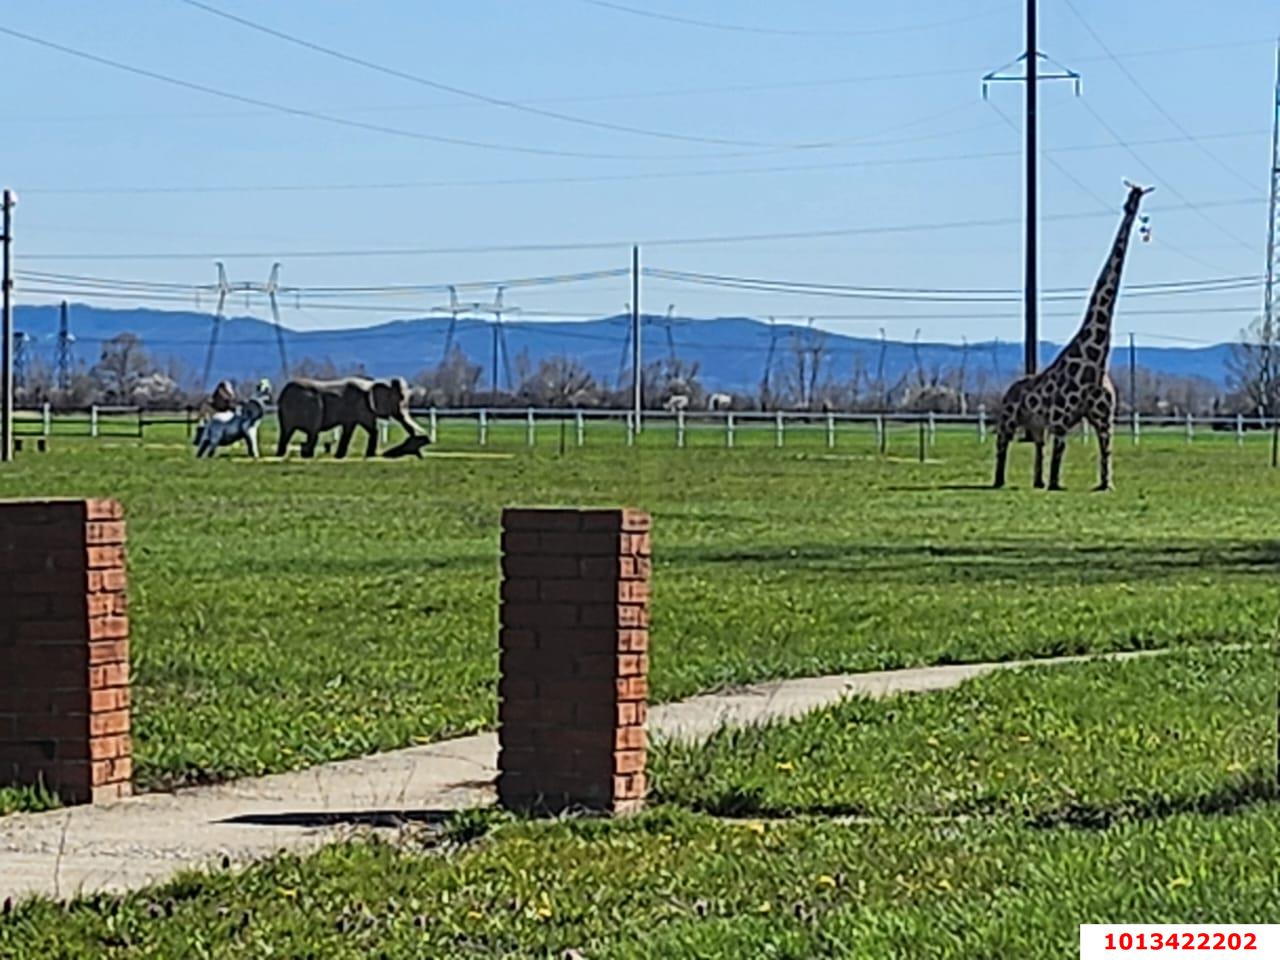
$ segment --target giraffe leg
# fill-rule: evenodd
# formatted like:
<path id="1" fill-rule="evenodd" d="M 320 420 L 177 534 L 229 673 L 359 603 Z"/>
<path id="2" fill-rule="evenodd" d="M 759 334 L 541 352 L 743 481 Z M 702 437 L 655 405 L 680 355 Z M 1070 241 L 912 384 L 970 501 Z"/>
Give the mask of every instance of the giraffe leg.
<path id="1" fill-rule="evenodd" d="M 1008 451 L 1015 432 L 1014 425 L 1001 423 L 997 434 L 995 476 L 992 488 L 999 489 L 1004 487 L 1006 480 L 1006 474 Z"/>
<path id="2" fill-rule="evenodd" d="M 1053 444 L 1051 457 L 1049 483 L 1048 489 L 1056 491 L 1063 489 L 1060 480 L 1061 466 L 1067 443 L 1065 434 L 1054 431 L 1052 435 Z"/>
<path id="3" fill-rule="evenodd" d="M 1111 425 L 1107 423 L 1098 423 L 1093 425 L 1097 434 L 1099 457 L 1099 482 L 1095 490 L 1100 491 L 1107 491 L 1113 489 L 1111 479 Z"/>
<path id="4" fill-rule="evenodd" d="M 1037 489 L 1043 489 L 1045 485 L 1044 480 L 1044 447 L 1045 437 L 1043 429 L 1032 431 L 1032 438 L 1035 446 L 1034 473 L 1033 485 Z"/>

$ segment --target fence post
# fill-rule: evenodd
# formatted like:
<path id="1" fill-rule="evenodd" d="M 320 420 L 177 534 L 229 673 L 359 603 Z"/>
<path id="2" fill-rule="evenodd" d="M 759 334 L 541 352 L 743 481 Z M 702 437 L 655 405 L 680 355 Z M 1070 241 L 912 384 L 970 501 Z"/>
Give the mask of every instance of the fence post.
<path id="1" fill-rule="evenodd" d="M 438 426 L 438 419 L 436 406 L 432 406 L 429 410 L 429 438 L 433 444 L 437 442 Z"/>
<path id="2" fill-rule="evenodd" d="M 683 448 L 685 445 L 685 413 L 683 409 L 679 409 L 675 412 L 677 417 L 676 424 L 676 442 L 677 448 Z"/>
<path id="3" fill-rule="evenodd" d="M 635 427 L 632 411 L 627 411 L 625 415 L 626 425 L 626 436 L 627 446 L 634 446 L 635 438 Z"/>
<path id="4" fill-rule="evenodd" d="M 828 412 L 827 417 L 827 447 L 830 449 L 835 447 L 835 419 L 833 413 Z"/>
<path id="5" fill-rule="evenodd" d="M 47 437 L 51 434 L 51 404 L 46 401 L 43 405 L 42 409 L 43 435 Z"/>
<path id="6" fill-rule="evenodd" d="M 144 438 L 144 412 L 142 407 L 138 407 L 137 414 L 137 435 L 140 440 Z"/>
<path id="7" fill-rule="evenodd" d="M 1192 413 L 1187 412 L 1185 419 L 1186 425 L 1186 439 L 1188 443 L 1192 442 L 1194 438 L 1194 425 Z"/>
<path id="8" fill-rule="evenodd" d="M 1243 445 L 1244 437 L 1244 421 L 1243 414 L 1237 412 L 1236 419 L 1236 436 L 1238 445 Z"/>
<path id="9" fill-rule="evenodd" d="M 535 445 L 536 438 L 535 435 L 535 419 L 534 408 L 530 406 L 527 409 L 527 445 L 531 447 Z"/>
<path id="10" fill-rule="evenodd" d="M 928 411 L 928 435 L 929 445 L 932 446 L 936 443 L 936 416 L 934 411 Z"/>
<path id="11" fill-rule="evenodd" d="M 1132 441 L 1134 445 L 1138 444 L 1140 436 L 1140 412 L 1135 409 L 1132 413 L 1132 423 L 1131 427 Z"/>
<path id="12" fill-rule="evenodd" d="M 389 424 L 385 421 L 379 420 L 379 440 L 380 444 L 384 445 L 388 442 L 389 432 Z"/>
<path id="13" fill-rule="evenodd" d="M 478 433 L 479 445 L 483 446 L 487 445 L 487 435 L 488 431 L 487 416 L 487 411 L 483 408 L 478 411 Z"/>
<path id="14" fill-rule="evenodd" d="M 882 415 L 877 414 L 875 420 L 875 428 L 877 447 L 880 453 L 884 454 L 887 448 L 886 437 L 886 426 Z"/>
<path id="15" fill-rule="evenodd" d="M 734 447 L 734 418 L 732 412 L 726 413 L 726 446 L 730 448 Z"/>
<path id="16" fill-rule="evenodd" d="M 90 436 L 95 438 L 99 435 L 98 412 L 97 405 L 93 404 L 90 408 Z"/>
<path id="17" fill-rule="evenodd" d="M 985 404 L 981 404 L 979 408 L 978 417 L 978 435 L 980 443 L 985 443 L 987 438 L 987 417 Z"/>
<path id="18" fill-rule="evenodd" d="M 782 410 L 778 410 L 775 414 L 775 445 L 779 448 L 783 447 L 784 443 L 784 422 Z"/>
<path id="19" fill-rule="evenodd" d="M 581 410 L 575 410 L 575 417 L 576 445 L 580 447 L 584 445 L 584 436 L 585 430 L 583 414 Z"/>

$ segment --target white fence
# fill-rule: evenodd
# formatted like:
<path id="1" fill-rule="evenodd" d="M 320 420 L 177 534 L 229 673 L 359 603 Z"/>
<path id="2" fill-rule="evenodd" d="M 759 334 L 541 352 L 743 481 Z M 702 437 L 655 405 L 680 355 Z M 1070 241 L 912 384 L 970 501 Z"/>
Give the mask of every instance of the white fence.
<path id="1" fill-rule="evenodd" d="M 644 411 L 638 431 L 632 411 L 621 409 L 504 408 L 430 408 L 413 408 L 412 417 L 425 424 L 434 442 L 442 426 L 471 425 L 477 445 L 490 445 L 495 428 L 521 427 L 526 445 L 534 446 L 545 431 L 556 430 L 563 445 L 584 446 L 592 433 L 624 434 L 626 445 L 633 445 L 646 430 L 671 434 L 674 447 L 686 447 L 692 434 L 718 434 L 722 445 L 731 449 L 745 432 L 755 438 L 768 432 L 776 448 L 786 447 L 788 435 L 821 436 L 826 447 L 834 449 L 840 436 L 872 434 L 879 449 L 884 449 L 891 433 L 910 432 L 920 445 L 934 445 L 939 431 L 970 433 L 980 444 L 989 441 L 995 425 L 984 409 L 973 414 L 774 411 Z M 50 436 L 57 420 L 60 434 L 96 437 L 106 434 L 144 436 L 148 428 L 163 425 L 184 425 L 189 433 L 198 421 L 194 411 L 149 411 L 137 407 L 95 406 L 73 411 L 53 411 L 49 405 L 26 411 L 18 423 L 20 433 Z M 1145 430 L 1178 431 L 1190 443 L 1200 433 L 1232 434 L 1240 445 L 1249 432 L 1273 430 L 1278 424 L 1266 418 L 1237 415 L 1228 417 L 1156 416 L 1133 414 L 1117 419 L 1116 430 L 1138 444 Z M 1087 425 L 1076 431 L 1082 441 L 1091 438 Z M 388 438 L 388 424 L 383 420 L 379 434 L 384 443 Z"/>

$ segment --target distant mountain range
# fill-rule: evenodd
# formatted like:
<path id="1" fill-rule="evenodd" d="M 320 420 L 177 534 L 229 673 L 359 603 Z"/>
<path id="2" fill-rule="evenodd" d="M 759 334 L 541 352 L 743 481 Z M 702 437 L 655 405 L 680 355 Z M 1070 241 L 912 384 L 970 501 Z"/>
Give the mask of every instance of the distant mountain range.
<path id="1" fill-rule="evenodd" d="M 645 363 L 675 354 L 683 361 L 699 364 L 701 383 L 711 391 L 755 391 L 772 355 L 773 371 L 797 368 L 795 348 L 811 334 L 807 327 L 767 323 L 747 317 L 673 318 L 668 328 L 664 318 L 646 315 L 642 340 Z M 892 384 L 921 364 L 927 371 L 953 369 L 964 363 L 971 385 L 985 378 L 994 387 L 1011 379 L 1022 367 L 1022 346 L 1017 342 L 992 341 L 962 345 L 938 342 L 914 344 L 813 331 L 823 339 L 822 379 L 849 380 L 856 365 L 873 377 L 882 361 L 885 381 Z M 371 376 L 412 375 L 441 361 L 450 320 L 430 317 L 397 320 L 371 327 L 310 331 L 285 329 L 285 343 L 290 363 L 330 360 L 340 368 L 360 363 Z M 104 341 L 126 331 L 138 336 L 153 359 L 175 360 L 196 379 L 202 371 L 213 317 L 207 313 L 142 309 L 107 309 L 74 303 L 70 310 L 74 362 L 88 367 L 97 361 Z M 524 352 L 531 363 L 553 356 L 574 357 L 604 383 L 612 386 L 629 367 L 628 316 L 620 315 L 579 322 L 518 320 L 502 324 L 505 358 L 498 359 L 500 383 L 507 387 L 507 369 Z M 273 324 L 253 317 L 233 317 L 223 321 L 211 378 L 279 377 L 278 351 Z M 1225 386 L 1229 343 L 1200 348 L 1138 347 L 1136 365 L 1154 373 L 1202 378 L 1221 388 Z M 53 364 L 59 320 L 57 306 L 19 306 L 15 312 L 15 328 L 35 338 L 27 344 L 29 355 Z M 482 387 L 490 384 L 494 342 L 493 325 L 487 321 L 458 319 L 453 341 L 472 361 L 483 366 Z M 1045 363 L 1055 355 L 1059 346 L 1042 341 L 1039 352 Z M 1120 375 L 1127 365 L 1127 352 L 1117 350 L 1112 363 Z"/>

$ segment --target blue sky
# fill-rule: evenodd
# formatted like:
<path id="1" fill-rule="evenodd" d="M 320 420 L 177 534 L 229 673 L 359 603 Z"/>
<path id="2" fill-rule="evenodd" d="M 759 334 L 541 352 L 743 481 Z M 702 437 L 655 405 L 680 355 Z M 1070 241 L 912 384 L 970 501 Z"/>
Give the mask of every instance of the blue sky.
<path id="1" fill-rule="evenodd" d="M 1017 0 L 929 0 L 892 6 L 813 0 L 783 5 L 621 0 L 626 7 L 718 26 L 647 16 L 588 0 L 380 2 L 208 0 L 222 10 L 382 65 L 500 99 L 670 137 L 603 130 L 456 96 L 305 50 L 173 0 L 7 4 L 3 26 L 58 44 L 255 99 L 427 136 L 487 142 L 516 150 L 461 146 L 290 116 L 128 74 L 4 35 L 0 47 L 19 94 L 10 98 L 3 179 L 19 193 L 16 254 L 20 268 L 189 284 L 213 280 L 212 254 L 225 256 L 233 279 L 261 279 L 278 256 L 284 282 L 306 286 L 452 282 L 625 267 L 636 239 L 646 265 L 676 270 L 845 284 L 1014 288 L 1021 283 L 1021 88 L 1005 83 L 984 103 L 978 78 L 1021 51 L 1023 20 Z M 1088 287 L 1113 234 L 1126 176 L 1158 185 L 1149 202 L 1155 241 L 1133 246 L 1126 277 L 1131 284 L 1262 272 L 1273 75 L 1280 10 L 1272 0 L 1208 4 L 1186 0 L 1070 0 L 1041 0 L 1041 50 L 1085 75 L 1082 99 L 1060 82 L 1042 87 L 1042 141 L 1053 161 L 1042 165 L 1042 279 L 1045 286 Z M 645 279 L 645 309 L 693 315 L 818 315 L 819 325 L 851 333 L 953 340 L 1020 336 L 1017 304 L 959 308 L 785 296 Z M 1260 290 L 1123 301 L 1117 332 L 1208 340 L 1230 339 L 1247 312 L 1196 312 L 1195 307 L 1256 309 Z M 625 277 L 507 295 L 532 311 L 616 313 L 631 296 Z M 387 314 L 296 310 L 286 297 L 283 320 L 301 328 L 380 322 Z M 1045 305 L 1044 337 L 1068 337 L 1078 319 L 1080 302 Z M 821 237 L 682 244 L 653 240 L 861 230 Z M 468 252 L 303 258 L 289 252 L 405 248 Z M 194 253 L 193 259 L 63 259 L 67 254 Z M 615 241 L 598 249 L 518 251 L 475 248 Z M 441 299 L 433 294 L 379 303 L 419 315 Z M 1124 66 L 1108 57 L 1082 18 Z"/>

